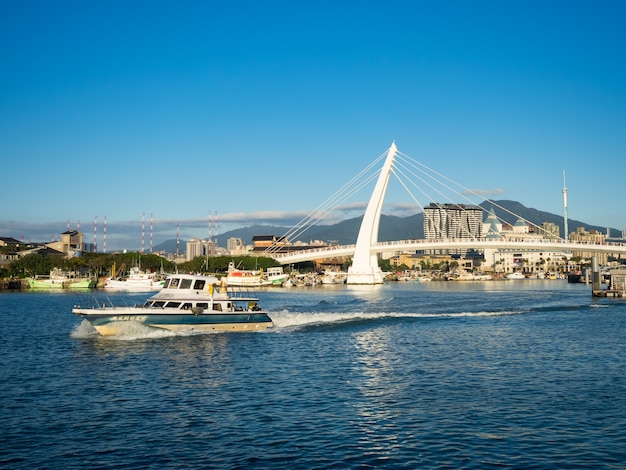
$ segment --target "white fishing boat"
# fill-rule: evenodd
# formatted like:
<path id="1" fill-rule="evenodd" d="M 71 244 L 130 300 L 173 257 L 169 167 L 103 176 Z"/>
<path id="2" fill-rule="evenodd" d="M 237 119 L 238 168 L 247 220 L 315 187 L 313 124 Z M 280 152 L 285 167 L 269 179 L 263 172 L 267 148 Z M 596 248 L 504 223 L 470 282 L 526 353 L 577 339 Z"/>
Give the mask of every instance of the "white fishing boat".
<path id="1" fill-rule="evenodd" d="M 258 287 L 262 285 L 262 270 L 249 270 L 239 269 L 235 267 L 233 262 L 230 262 L 226 278 L 227 286 L 254 287 Z"/>
<path id="2" fill-rule="evenodd" d="M 229 286 L 252 287 L 273 286 L 282 286 L 289 276 L 283 272 L 283 267 L 269 267 L 265 273 L 262 269 L 256 270 L 246 270 L 235 268 L 234 263 L 230 262 L 226 278 L 226 281 Z"/>
<path id="3" fill-rule="evenodd" d="M 100 302 L 94 297 L 90 297 L 88 306 L 75 305 L 71 313 L 89 321 L 100 334 L 104 336 L 120 334 L 130 322 L 135 322 L 149 327 L 174 331 L 191 332 L 236 331 L 249 331 L 262 330 L 272 327 L 273 323 L 268 314 L 258 306 L 258 298 L 246 290 L 229 288 L 213 276 L 178 274 L 169 276 L 161 290 L 152 296 L 142 305 L 122 307 L 112 305 L 110 301 Z"/>
<path id="4" fill-rule="evenodd" d="M 465 271 L 455 271 L 452 275 L 448 277 L 448 280 L 453 281 L 485 281 L 493 279 L 491 275 L 486 274 L 482 274 Z"/>
<path id="5" fill-rule="evenodd" d="M 517 271 L 507 275 L 506 278 L 510 280 L 517 280 L 526 279 L 526 278 L 521 272 Z"/>
<path id="6" fill-rule="evenodd" d="M 289 275 L 283 271 L 283 266 L 277 267 L 269 267 L 263 275 L 262 273 L 262 285 L 273 286 L 279 287 L 284 285 L 287 280 L 289 279 Z"/>
<path id="7" fill-rule="evenodd" d="M 145 292 L 158 291 L 163 287 L 164 281 L 164 276 L 159 273 L 145 272 L 136 266 L 132 268 L 127 276 L 115 277 L 106 278 L 104 288 L 107 290 L 137 292 Z"/>
<path id="8" fill-rule="evenodd" d="M 345 284 L 347 277 L 345 273 L 333 271 L 325 271 L 320 277 L 321 284 Z"/>

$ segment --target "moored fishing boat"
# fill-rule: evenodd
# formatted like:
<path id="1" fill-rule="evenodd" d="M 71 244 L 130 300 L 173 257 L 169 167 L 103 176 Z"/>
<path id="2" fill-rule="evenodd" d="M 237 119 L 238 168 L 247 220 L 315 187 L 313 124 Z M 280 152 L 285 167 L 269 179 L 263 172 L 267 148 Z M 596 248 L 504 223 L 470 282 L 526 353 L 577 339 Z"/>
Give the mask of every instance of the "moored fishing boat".
<path id="1" fill-rule="evenodd" d="M 526 279 L 526 277 L 521 272 L 517 271 L 511 273 L 506 276 L 507 279 L 512 280 L 517 280 Z"/>
<path id="2" fill-rule="evenodd" d="M 283 272 L 282 266 L 280 267 L 269 267 L 264 275 L 262 273 L 262 286 L 275 286 L 280 287 L 284 285 L 289 278 L 288 274 Z"/>
<path id="3" fill-rule="evenodd" d="M 36 276 L 27 278 L 29 285 L 31 289 L 86 289 L 95 287 L 96 282 L 93 277 L 81 275 L 75 272 L 64 271 L 59 268 L 53 268 L 48 276 Z"/>
<path id="4" fill-rule="evenodd" d="M 239 269 L 235 267 L 233 262 L 230 262 L 229 265 L 226 280 L 228 286 L 258 287 L 262 285 L 262 270 L 249 270 Z"/>
<path id="5" fill-rule="evenodd" d="M 266 286 L 275 286 L 279 287 L 283 285 L 289 276 L 286 272 L 285 274 L 282 267 L 269 267 L 265 273 L 262 269 L 256 270 L 249 270 L 239 269 L 235 267 L 233 262 L 230 262 L 226 278 L 227 286 L 259 287 Z"/>
<path id="6" fill-rule="evenodd" d="M 104 288 L 108 290 L 138 292 L 147 292 L 160 290 L 164 284 L 164 276 L 158 273 L 144 272 L 138 267 L 133 267 L 127 276 L 117 277 L 110 277 L 106 278 Z"/>
<path id="7" fill-rule="evenodd" d="M 92 296 L 92 305 L 85 307 L 77 305 L 72 309 L 72 313 L 89 321 L 100 334 L 104 336 L 117 334 L 124 331 L 126 322 L 136 322 L 150 327 L 175 331 L 203 332 L 220 331 L 247 331 L 262 330 L 272 327 L 273 323 L 267 312 L 258 307 L 258 298 L 247 291 L 230 289 L 213 276 L 177 274 L 168 277 L 160 291 L 151 297 L 142 305 L 119 307 L 99 302 Z"/>

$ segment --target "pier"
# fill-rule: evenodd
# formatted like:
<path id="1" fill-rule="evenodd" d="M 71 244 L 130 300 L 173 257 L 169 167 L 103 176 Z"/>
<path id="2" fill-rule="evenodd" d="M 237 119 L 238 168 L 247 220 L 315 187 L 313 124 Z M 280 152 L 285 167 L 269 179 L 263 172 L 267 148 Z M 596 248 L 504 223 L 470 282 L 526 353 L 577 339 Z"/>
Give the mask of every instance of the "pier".
<path id="1" fill-rule="evenodd" d="M 601 275 L 598 262 L 597 257 L 593 256 L 591 260 L 592 282 L 592 293 L 594 297 L 626 297 L 626 269 L 622 268 L 612 269 L 610 272 L 610 279 L 608 288 L 604 289 L 601 288 Z"/>

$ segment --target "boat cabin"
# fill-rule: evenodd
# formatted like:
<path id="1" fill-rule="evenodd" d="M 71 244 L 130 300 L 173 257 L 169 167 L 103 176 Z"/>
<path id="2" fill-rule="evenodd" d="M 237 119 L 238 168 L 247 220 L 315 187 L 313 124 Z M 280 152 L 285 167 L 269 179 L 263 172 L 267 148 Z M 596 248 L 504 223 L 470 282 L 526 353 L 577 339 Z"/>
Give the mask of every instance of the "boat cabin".
<path id="1" fill-rule="evenodd" d="M 216 277 L 211 277 L 188 275 L 175 275 L 167 278 L 160 292 L 147 300 L 144 304 L 144 308 L 161 309 L 189 310 L 196 314 L 204 312 L 233 312 L 256 311 L 261 310 L 257 303 L 257 298 L 249 295 L 240 295 L 244 292 L 227 292 L 225 284 L 216 290 L 214 286 L 220 282 Z M 217 294 L 213 295 L 215 289 Z"/>
<path id="2" fill-rule="evenodd" d="M 191 310 L 193 313 L 205 311 L 241 312 L 244 311 L 256 311 L 260 310 L 257 303 L 252 301 L 236 300 L 231 299 L 208 301 L 189 301 L 167 300 L 156 300 L 150 299 L 144 303 L 144 308 L 165 309 Z"/>

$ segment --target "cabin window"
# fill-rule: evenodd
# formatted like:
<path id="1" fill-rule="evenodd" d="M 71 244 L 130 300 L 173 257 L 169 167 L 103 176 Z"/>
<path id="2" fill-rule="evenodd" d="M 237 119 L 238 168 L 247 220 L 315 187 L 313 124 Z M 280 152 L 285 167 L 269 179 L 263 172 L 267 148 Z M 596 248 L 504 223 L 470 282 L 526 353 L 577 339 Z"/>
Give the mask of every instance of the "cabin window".
<path id="1" fill-rule="evenodd" d="M 203 290 L 205 286 L 205 280 L 196 280 L 193 288 L 196 290 Z"/>
<path id="2" fill-rule="evenodd" d="M 195 305 L 198 305 L 196 306 L 204 309 L 208 309 L 208 303 L 206 302 L 199 302 Z"/>
<path id="3" fill-rule="evenodd" d="M 155 301 L 152 306 L 152 307 L 157 308 L 163 308 L 165 304 L 165 302 L 163 301 Z"/>
<path id="4" fill-rule="evenodd" d="M 192 279 L 181 279 L 180 289 L 190 289 L 192 283 Z"/>
<path id="5" fill-rule="evenodd" d="M 213 306 L 213 310 L 216 311 L 222 311 L 222 305 L 219 303 L 214 303 Z"/>
<path id="6" fill-rule="evenodd" d="M 171 281 L 169 288 L 173 289 L 177 289 L 178 288 L 179 280 L 178 278 L 173 278 Z"/>
<path id="7" fill-rule="evenodd" d="M 166 305 L 166 307 L 171 308 L 178 308 L 180 306 L 181 302 L 168 302 Z"/>
<path id="8" fill-rule="evenodd" d="M 182 309 L 188 310 L 192 308 L 192 304 L 187 302 L 182 305 Z"/>

